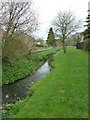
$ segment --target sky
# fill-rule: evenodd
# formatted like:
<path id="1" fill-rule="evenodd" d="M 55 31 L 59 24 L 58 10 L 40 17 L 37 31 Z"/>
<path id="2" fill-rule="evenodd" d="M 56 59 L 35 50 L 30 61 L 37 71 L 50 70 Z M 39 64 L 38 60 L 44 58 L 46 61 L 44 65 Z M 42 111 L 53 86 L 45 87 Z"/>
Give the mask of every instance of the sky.
<path id="1" fill-rule="evenodd" d="M 36 9 L 38 12 L 39 16 L 39 20 L 40 24 L 39 29 L 36 33 L 35 31 L 35 37 L 38 38 L 47 39 L 48 32 L 50 27 L 52 27 L 52 22 L 55 18 L 58 12 L 61 11 L 67 10 L 71 10 L 73 13 L 77 18 L 77 19 L 81 19 L 81 20 L 85 21 L 88 14 L 87 12 L 88 8 L 88 4 L 89 0 L 34 0 L 35 5 Z"/>
<path id="2" fill-rule="evenodd" d="M 52 27 L 52 22 L 55 18 L 56 17 L 58 12 L 60 11 L 69 10 L 73 12 L 73 14 L 78 18 L 76 19 L 80 19 L 85 23 L 82 26 L 86 23 L 83 21 L 85 21 L 88 14 L 87 12 L 88 8 L 88 3 L 90 0 L 31 0 L 33 1 L 36 12 L 39 14 L 39 22 L 40 24 L 38 30 L 34 33 L 34 37 L 36 38 L 40 38 L 46 40 L 48 35 L 49 28 Z M 28 0 L 13 0 L 16 1 L 20 1 L 18 2 L 25 1 L 30 1 Z M 9 1 L 7 0 L 1 0 L 4 1 Z"/>

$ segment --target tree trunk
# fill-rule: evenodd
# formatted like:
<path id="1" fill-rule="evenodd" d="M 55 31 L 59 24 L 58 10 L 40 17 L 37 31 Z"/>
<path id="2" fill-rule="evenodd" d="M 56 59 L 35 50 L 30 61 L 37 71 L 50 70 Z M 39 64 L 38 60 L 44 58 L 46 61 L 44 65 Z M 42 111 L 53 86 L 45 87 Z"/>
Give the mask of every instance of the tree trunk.
<path id="1" fill-rule="evenodd" d="M 64 53 L 66 53 L 66 49 L 65 42 L 64 39 L 62 43 L 63 43 L 63 49 Z"/>

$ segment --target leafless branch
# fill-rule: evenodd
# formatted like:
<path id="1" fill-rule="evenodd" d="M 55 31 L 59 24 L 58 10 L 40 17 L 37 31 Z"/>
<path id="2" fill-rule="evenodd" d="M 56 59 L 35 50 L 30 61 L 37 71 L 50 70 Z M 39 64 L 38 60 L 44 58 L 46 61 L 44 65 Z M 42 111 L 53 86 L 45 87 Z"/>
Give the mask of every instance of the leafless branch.
<path id="1" fill-rule="evenodd" d="M 80 27 L 81 21 L 79 20 L 80 21 L 76 21 L 76 17 L 73 15 L 71 11 L 63 11 L 65 12 L 61 11 L 60 11 L 57 16 L 54 22 L 55 30 L 58 35 L 59 33 L 59 36 L 61 39 L 64 45 L 64 42 L 67 38 L 68 36 L 77 31 Z"/>
<path id="2" fill-rule="evenodd" d="M 38 16 L 33 9 L 32 5 L 32 1 L 31 0 L 28 2 L 14 2 L 14 0 L 12 0 L 8 2 L 1 2 L 0 5 L 0 27 L 3 28 L 6 32 L 6 34 L 5 34 L 4 38 L 9 36 L 10 38 L 16 30 L 19 29 L 24 32 L 24 31 L 27 32 L 31 33 L 32 32 L 37 29 L 38 25 Z"/>

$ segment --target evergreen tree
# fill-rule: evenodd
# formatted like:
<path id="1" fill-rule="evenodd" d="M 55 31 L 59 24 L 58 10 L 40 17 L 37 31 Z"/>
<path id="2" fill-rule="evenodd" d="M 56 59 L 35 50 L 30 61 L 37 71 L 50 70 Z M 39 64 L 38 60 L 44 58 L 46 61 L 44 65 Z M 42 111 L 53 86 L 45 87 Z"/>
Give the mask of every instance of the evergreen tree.
<path id="1" fill-rule="evenodd" d="M 87 27 L 83 33 L 85 42 L 85 48 L 86 50 L 90 50 L 90 16 L 89 14 L 86 21 L 87 25 L 84 25 Z"/>
<path id="2" fill-rule="evenodd" d="M 88 25 L 84 25 L 87 26 L 87 28 L 84 32 L 84 37 L 85 39 L 90 38 L 90 14 L 87 18 L 87 22 L 86 20 L 87 24 Z"/>
<path id="3" fill-rule="evenodd" d="M 52 27 L 51 29 L 50 27 L 47 39 L 47 44 L 52 46 L 56 46 L 55 37 Z"/>

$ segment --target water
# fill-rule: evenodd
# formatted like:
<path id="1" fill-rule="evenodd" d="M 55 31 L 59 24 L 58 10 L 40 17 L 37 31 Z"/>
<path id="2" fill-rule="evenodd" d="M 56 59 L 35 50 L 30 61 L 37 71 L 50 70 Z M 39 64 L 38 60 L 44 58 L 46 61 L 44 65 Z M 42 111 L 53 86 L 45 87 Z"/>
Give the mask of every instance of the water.
<path id="1" fill-rule="evenodd" d="M 28 92 L 28 87 L 30 87 L 34 82 L 35 81 L 46 76 L 50 71 L 51 68 L 50 67 L 48 61 L 47 61 L 43 64 L 45 65 L 43 65 L 37 70 L 35 74 L 26 78 L 22 80 L 20 80 L 8 85 L 3 85 L 2 89 L 3 93 L 2 97 L 3 99 L 3 104 L 10 103 L 15 103 L 17 100 L 22 99 L 24 99 L 27 95 L 28 97 L 29 92 L 28 94 L 29 90 Z"/>

